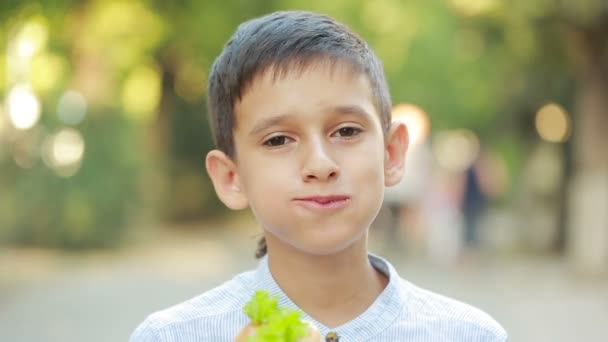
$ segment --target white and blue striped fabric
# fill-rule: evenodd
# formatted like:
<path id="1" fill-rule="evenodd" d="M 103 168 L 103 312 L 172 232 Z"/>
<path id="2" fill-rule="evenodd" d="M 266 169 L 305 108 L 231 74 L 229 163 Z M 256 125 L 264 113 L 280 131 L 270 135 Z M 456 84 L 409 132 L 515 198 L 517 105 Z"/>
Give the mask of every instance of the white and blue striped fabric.
<path id="1" fill-rule="evenodd" d="M 406 341 L 417 342 L 460 341 L 466 342 L 507 341 L 507 335 L 504 329 L 487 314 L 471 306 L 417 287 L 401 278 L 389 262 L 375 255 L 370 255 L 370 260 L 374 267 L 389 277 L 388 285 L 376 300 L 363 314 L 351 321 L 338 327 L 332 328 L 327 327 L 305 314 L 304 318 L 314 323 L 323 335 L 333 332 L 338 334 L 340 342 L 353 342 L 372 341 L 385 342 Z M 257 289 L 264 289 L 280 298 L 279 305 L 300 310 L 283 292 L 273 278 L 269 270 L 267 258 L 262 258 L 256 270 L 242 273 L 220 286 L 192 299 L 167 309 L 152 314 L 135 329 L 129 342 L 233 342 L 237 334 L 250 321 L 243 311 L 244 305 Z"/>

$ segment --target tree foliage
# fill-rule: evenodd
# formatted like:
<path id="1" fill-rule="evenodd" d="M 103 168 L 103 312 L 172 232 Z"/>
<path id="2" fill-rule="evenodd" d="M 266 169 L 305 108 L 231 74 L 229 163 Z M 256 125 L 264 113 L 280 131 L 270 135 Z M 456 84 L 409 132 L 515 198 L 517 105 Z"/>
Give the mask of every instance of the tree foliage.
<path id="1" fill-rule="evenodd" d="M 527 141 L 534 139 L 532 116 L 541 104 L 554 100 L 569 108 L 589 54 L 580 49 L 598 49 L 605 69 L 607 10 L 605 1 L 514 0 L 349 1 L 293 0 L 255 1 L 235 0 L 213 1 L 54 1 L 3 1 L 0 5 L 0 91 L 5 94 L 0 133 L 0 235 L 4 240 L 74 247 L 116 244 L 136 212 L 168 219 L 198 218 L 223 212 L 204 172 L 203 157 L 213 147 L 206 120 L 205 93 L 207 74 L 215 57 L 241 21 L 276 10 L 301 9 L 324 12 L 348 24 L 372 45 L 384 62 L 395 103 L 408 102 L 422 107 L 430 116 L 434 130 L 464 127 L 472 128 L 484 142 L 502 152 L 514 171 Z M 44 160 L 46 142 L 65 127 L 77 129 L 84 138 L 85 151 L 76 173 L 66 178 Z M 40 103 L 41 120 L 31 129 L 16 130 L 9 123 L 10 90 L 25 83 Z M 86 117 L 78 124 L 67 124 L 57 116 L 58 104 L 68 89 L 78 91 L 86 100 Z M 28 39 L 33 39 L 35 49 L 29 52 Z"/>

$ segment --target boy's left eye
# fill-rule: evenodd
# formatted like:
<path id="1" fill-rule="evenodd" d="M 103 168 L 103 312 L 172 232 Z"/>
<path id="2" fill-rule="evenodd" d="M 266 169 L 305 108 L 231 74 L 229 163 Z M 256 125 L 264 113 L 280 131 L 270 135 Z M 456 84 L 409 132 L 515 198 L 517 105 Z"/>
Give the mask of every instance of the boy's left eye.
<path id="1" fill-rule="evenodd" d="M 337 130 L 337 131 L 333 134 L 341 137 L 352 137 L 357 135 L 361 133 L 363 131 L 360 129 L 355 127 L 347 126 L 348 127 L 343 127 Z"/>

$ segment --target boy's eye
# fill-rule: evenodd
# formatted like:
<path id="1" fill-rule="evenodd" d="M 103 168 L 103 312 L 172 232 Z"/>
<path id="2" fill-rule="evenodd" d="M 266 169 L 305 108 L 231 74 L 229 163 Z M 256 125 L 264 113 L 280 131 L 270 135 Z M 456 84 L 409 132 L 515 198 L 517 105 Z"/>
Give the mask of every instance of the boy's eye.
<path id="1" fill-rule="evenodd" d="M 287 143 L 289 139 L 287 136 L 282 135 L 280 136 L 276 136 L 272 137 L 264 142 L 263 145 L 274 147 L 283 145 Z"/>
<path id="2" fill-rule="evenodd" d="M 358 135 L 362 130 L 358 128 L 349 126 L 347 127 L 343 127 L 337 130 L 335 134 L 341 137 L 350 137 Z"/>

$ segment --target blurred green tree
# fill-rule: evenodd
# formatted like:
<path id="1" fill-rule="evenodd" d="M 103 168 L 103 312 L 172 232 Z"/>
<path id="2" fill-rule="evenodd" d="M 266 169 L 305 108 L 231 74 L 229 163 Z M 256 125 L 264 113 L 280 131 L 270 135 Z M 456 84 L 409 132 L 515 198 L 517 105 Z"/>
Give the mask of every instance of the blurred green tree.
<path id="1" fill-rule="evenodd" d="M 395 103 L 412 102 L 427 111 L 435 130 L 468 127 L 476 132 L 484 144 L 500 152 L 509 163 L 509 170 L 516 183 L 519 166 L 528 146 L 537 139 L 532 118 L 540 106 L 553 100 L 572 110 L 575 119 L 573 179 L 587 179 L 589 172 L 602 176 L 607 157 L 596 147 L 605 145 L 606 116 L 606 5 L 600 0 L 569 2 L 546 0 L 521 1 L 471 0 L 400 1 L 394 0 L 356 1 L 286 0 L 262 1 L 227 0 L 223 1 L 85 1 L 54 0 L 41 3 L 33 1 L 5 1 L 0 4 L 0 43 L 5 53 L 0 56 L 0 91 L 6 94 L 0 124 L 0 233 L 5 240 L 65 246 L 88 246 L 118 243 L 134 213 L 144 210 L 146 215 L 172 220 L 196 219 L 226 212 L 216 199 L 204 169 L 204 154 L 213 147 L 206 119 L 205 93 L 208 69 L 230 35 L 241 21 L 275 10 L 302 9 L 327 13 L 348 24 L 368 41 L 383 60 Z M 67 128 L 75 129 L 84 139 L 84 153 L 72 169 L 59 169 L 51 157 L 42 158 L 58 133 Z M 22 85 L 20 98 L 35 98 L 41 109 L 40 122 L 27 129 L 16 129 L 11 124 L 10 93 Z M 86 117 L 74 125 L 58 115 L 58 105 L 71 89 L 86 99 Z M 72 146 L 77 139 L 68 133 Z"/>
<path id="2" fill-rule="evenodd" d="M 451 0 L 451 4 L 466 25 L 487 36 L 495 36 L 494 43 L 501 53 L 494 65 L 505 66 L 507 81 L 503 83 L 507 101 L 501 106 L 523 118 L 519 127 L 532 127 L 533 116 L 540 105 L 552 101 L 560 103 L 568 108 L 573 120 L 572 138 L 564 147 L 566 180 L 562 185 L 560 219 L 561 224 L 555 248 L 561 251 L 567 250 L 581 269 L 593 272 L 605 269 L 608 262 L 608 220 L 602 213 L 608 203 L 608 156 L 601 147 L 608 146 L 608 137 L 605 133 L 608 128 L 608 36 L 608 2 L 601 0 L 569 1 L 546 0 L 520 1 L 477 1 Z"/>

